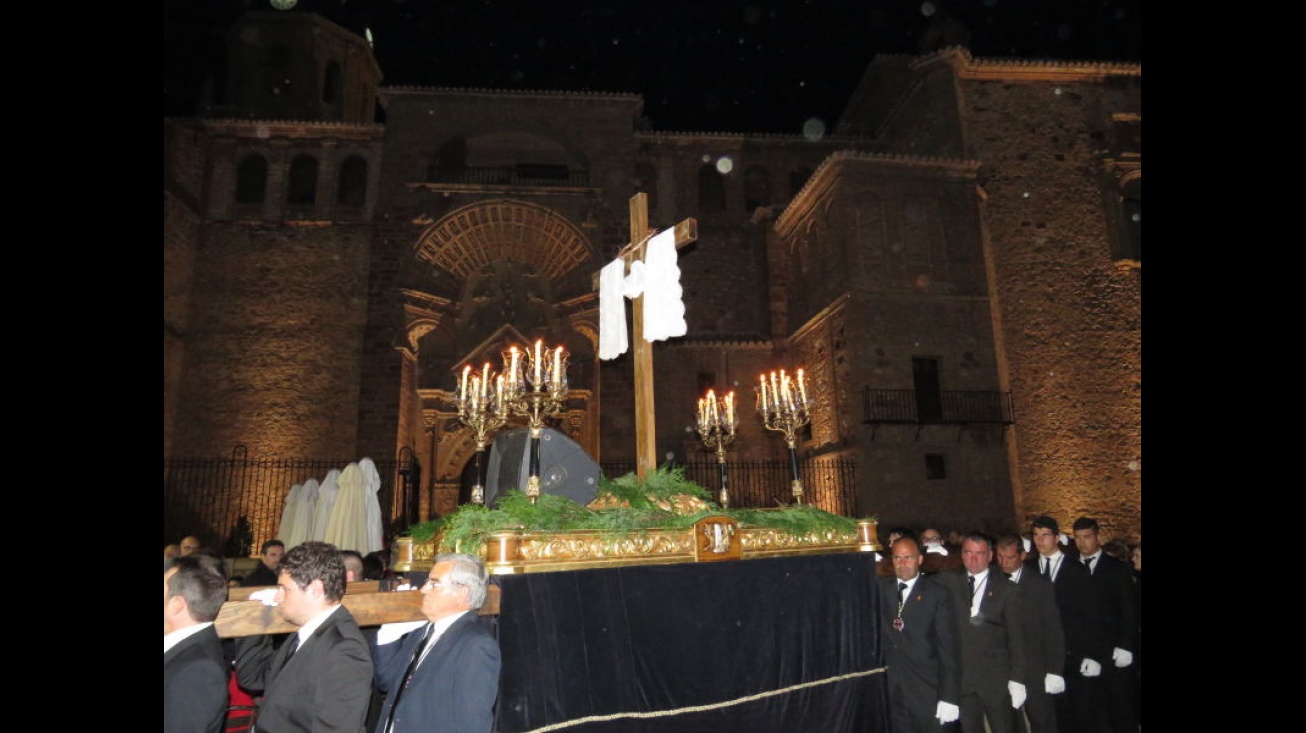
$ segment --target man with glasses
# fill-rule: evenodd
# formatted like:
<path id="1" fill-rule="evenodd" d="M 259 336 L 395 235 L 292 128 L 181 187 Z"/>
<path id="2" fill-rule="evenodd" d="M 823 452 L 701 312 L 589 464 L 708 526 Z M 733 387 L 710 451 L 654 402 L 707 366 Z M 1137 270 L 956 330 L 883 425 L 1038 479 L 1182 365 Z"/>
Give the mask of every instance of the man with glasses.
<path id="1" fill-rule="evenodd" d="M 345 568 L 338 549 L 330 543 L 311 541 L 295 546 L 280 561 L 276 597 L 278 612 L 288 621 L 300 627 L 275 651 L 269 636 L 248 636 L 237 640 L 236 669 L 238 683 L 247 690 L 262 691 L 254 730 L 281 733 L 288 731 L 362 731 L 372 690 L 373 662 L 368 644 L 352 614 L 341 604 L 346 584 Z"/>
<path id="2" fill-rule="evenodd" d="M 477 733 L 491 733 L 494 723 L 494 709 L 501 665 L 500 648 L 492 633 L 478 621 L 477 611 L 486 599 L 487 573 L 479 558 L 458 554 L 439 554 L 422 588 L 422 613 L 428 620 L 400 637 L 413 624 L 382 624 L 373 653 L 376 661 L 376 685 L 387 697 L 374 733 L 404 733 L 433 729 Z"/>

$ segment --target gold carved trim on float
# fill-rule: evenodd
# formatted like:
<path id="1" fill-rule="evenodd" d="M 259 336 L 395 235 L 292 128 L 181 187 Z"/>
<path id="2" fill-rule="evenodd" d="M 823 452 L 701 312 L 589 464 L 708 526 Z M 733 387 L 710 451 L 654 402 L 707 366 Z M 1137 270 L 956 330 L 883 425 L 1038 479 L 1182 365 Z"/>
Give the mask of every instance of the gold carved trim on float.
<path id="1" fill-rule="evenodd" d="M 831 531 L 796 536 L 775 528 L 741 528 L 735 520 L 725 516 L 707 516 L 688 529 L 655 529 L 619 535 L 603 530 L 579 530 L 563 532 L 535 532 L 524 529 L 510 529 L 492 533 L 480 553 L 490 574 L 513 574 L 627 566 L 732 560 L 841 552 L 871 552 L 882 549 L 876 539 L 877 520 L 859 520 L 854 533 Z M 438 537 L 430 542 L 414 543 L 410 537 L 400 537 L 396 541 L 393 569 L 398 572 L 429 571 L 437 551 Z"/>

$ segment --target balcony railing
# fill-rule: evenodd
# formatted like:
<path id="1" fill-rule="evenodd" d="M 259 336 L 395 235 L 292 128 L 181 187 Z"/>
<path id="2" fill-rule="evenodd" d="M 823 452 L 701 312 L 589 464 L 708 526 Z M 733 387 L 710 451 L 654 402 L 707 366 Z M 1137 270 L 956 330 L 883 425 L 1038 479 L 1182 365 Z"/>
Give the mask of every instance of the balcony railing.
<path id="1" fill-rule="evenodd" d="M 863 391 L 863 424 L 899 423 L 920 425 L 931 424 L 961 424 L 984 423 L 1007 425 L 1014 424 L 1014 414 L 1010 393 L 995 391 L 943 391 L 933 394 L 921 394 L 914 390 L 879 390 L 867 388 Z"/>

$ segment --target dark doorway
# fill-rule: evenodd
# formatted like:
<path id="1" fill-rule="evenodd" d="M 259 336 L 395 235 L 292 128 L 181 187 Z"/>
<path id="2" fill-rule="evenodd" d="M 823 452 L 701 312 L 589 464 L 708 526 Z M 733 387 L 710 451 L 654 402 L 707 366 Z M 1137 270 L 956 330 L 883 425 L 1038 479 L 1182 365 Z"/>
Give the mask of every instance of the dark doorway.
<path id="1" fill-rule="evenodd" d="M 912 362 L 914 387 L 918 421 L 923 423 L 940 422 L 942 418 L 941 396 L 938 372 L 938 362 L 937 358 L 913 357 Z"/>

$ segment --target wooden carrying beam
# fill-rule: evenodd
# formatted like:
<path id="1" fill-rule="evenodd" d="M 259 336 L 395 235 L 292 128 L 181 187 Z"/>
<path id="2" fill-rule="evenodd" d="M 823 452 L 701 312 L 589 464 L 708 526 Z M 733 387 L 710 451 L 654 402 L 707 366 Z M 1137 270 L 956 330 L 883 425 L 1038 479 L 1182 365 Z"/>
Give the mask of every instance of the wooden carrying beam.
<path id="1" fill-rule="evenodd" d="M 343 598 L 343 604 L 355 618 L 360 626 L 372 626 L 386 623 L 423 620 L 421 605 L 422 595 L 419 591 L 389 591 L 365 590 L 366 583 L 354 583 Z M 262 634 L 288 633 L 299 628 L 283 618 L 276 608 L 256 600 L 228 600 L 222 607 L 215 621 L 215 629 L 220 637 L 235 637 Z M 499 614 L 500 588 L 495 585 L 489 585 L 485 602 L 479 611 L 479 615 L 495 615 Z M 238 590 L 255 591 L 261 588 L 232 589 L 232 595 L 243 595 L 247 599 L 250 593 L 234 594 Z"/>

